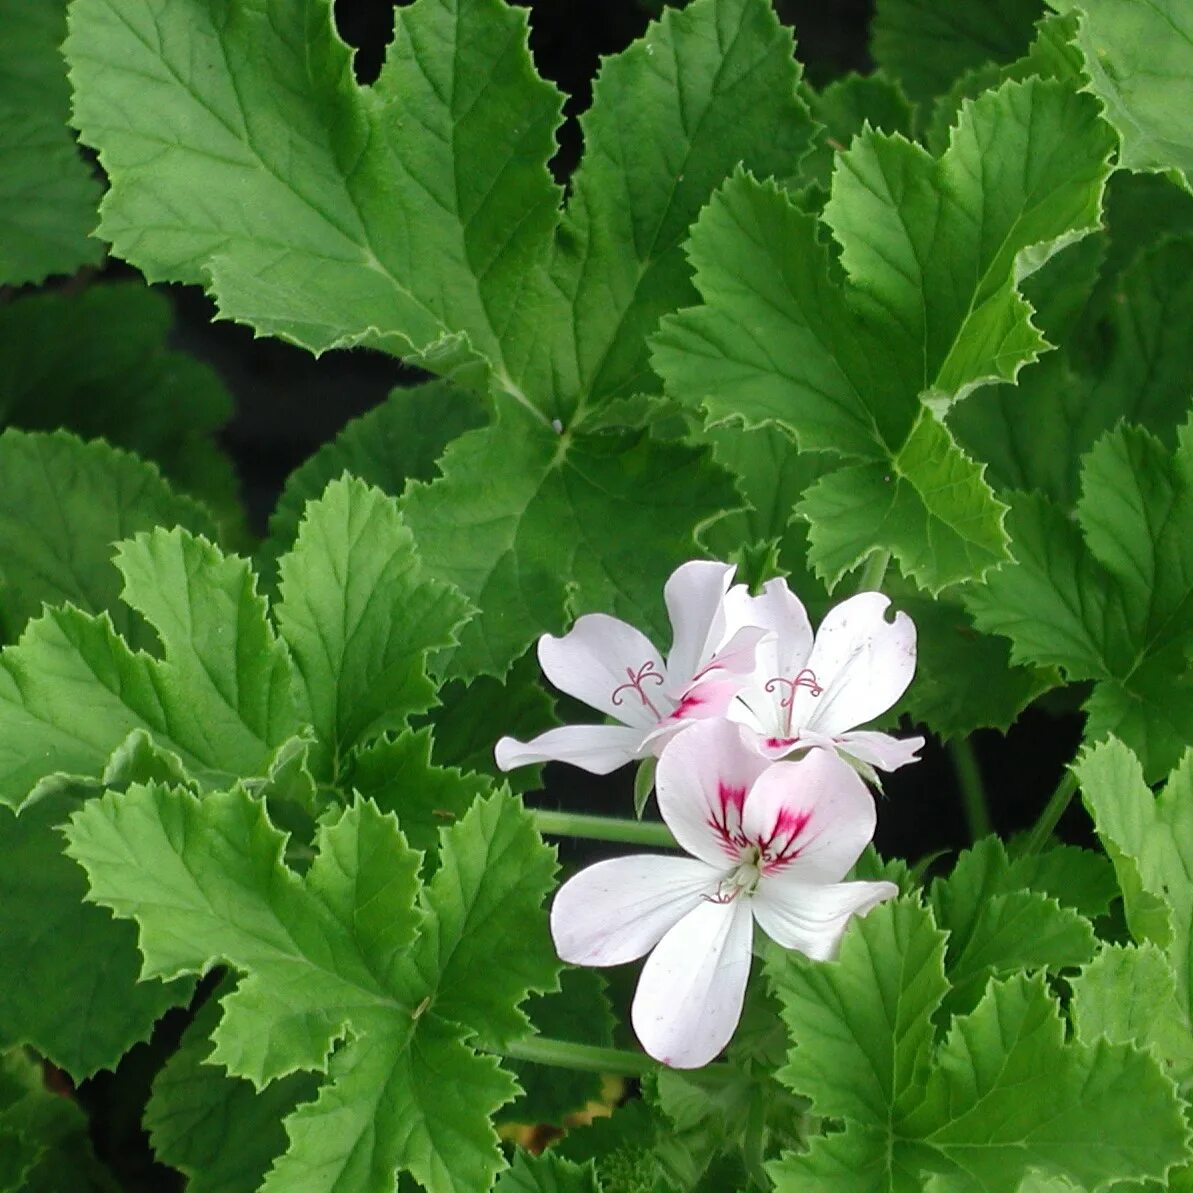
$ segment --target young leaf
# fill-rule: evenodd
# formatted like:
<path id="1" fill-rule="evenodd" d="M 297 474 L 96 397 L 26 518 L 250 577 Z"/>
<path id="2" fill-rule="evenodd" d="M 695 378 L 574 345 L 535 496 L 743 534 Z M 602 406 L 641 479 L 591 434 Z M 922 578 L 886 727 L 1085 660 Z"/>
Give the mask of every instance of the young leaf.
<path id="1" fill-rule="evenodd" d="M 988 62 L 1010 62 L 1026 50 L 1033 34 L 1033 24 L 1044 10 L 1043 0 L 992 0 L 979 6 L 954 5 L 947 0 L 878 0 L 871 35 L 871 51 L 876 62 L 898 79 L 913 98 L 922 99 L 941 93 L 962 72 Z"/>
<path id="2" fill-rule="evenodd" d="M 319 499 L 308 504 L 294 547 L 279 563 L 281 600 L 275 608 L 280 635 L 289 647 L 297 678 L 296 700 L 300 718 L 313 724 L 318 744 L 312 763 L 318 776 L 337 781 L 349 750 L 389 729 L 400 729 L 412 714 L 424 712 L 434 701 L 435 687 L 425 671 L 428 653 L 454 644 L 456 632 L 468 616 L 468 606 L 453 589 L 425 574 L 394 500 L 356 478 L 345 477 L 330 484 Z"/>
<path id="3" fill-rule="evenodd" d="M 1080 0 L 1077 43 L 1082 51 L 1091 89 L 1104 106 L 1107 117 L 1121 136 L 1120 167 L 1138 171 L 1166 171 L 1193 190 L 1193 90 L 1188 82 L 1193 72 L 1193 12 L 1180 0 L 1150 0 L 1142 5 L 1126 0 Z M 1068 0 L 1047 0 L 1061 12 L 1075 7 Z"/>
<path id="4" fill-rule="evenodd" d="M 232 984 L 226 980 L 201 1008 L 183 1036 L 180 1047 L 157 1073 L 143 1121 L 158 1160 L 185 1173 L 188 1193 L 256 1193 L 274 1159 L 285 1151 L 288 1141 L 281 1121 L 300 1103 L 313 1099 L 319 1083 L 313 1074 L 298 1073 L 279 1079 L 258 1092 L 249 1081 L 232 1077 L 216 1065 L 208 1063 L 214 1047 L 210 1038 L 222 1012 L 220 996 L 231 992 Z"/>
<path id="5" fill-rule="evenodd" d="M 81 869 L 63 854 L 64 842 L 58 829 L 91 793 L 65 787 L 17 814 L 0 806 L 0 903 L 6 910 L 0 922 L 0 970 L 13 978 L 0 985 L 0 1049 L 27 1044 L 78 1080 L 114 1065 L 133 1044 L 147 1038 L 156 1020 L 170 1007 L 189 998 L 190 982 L 138 981 L 139 960 L 132 926 L 114 920 L 106 911 L 84 902 L 88 887 Z"/>
<path id="6" fill-rule="evenodd" d="M 583 1166 L 573 1163 L 550 1150 L 534 1157 L 519 1149 L 510 1168 L 501 1175 L 494 1189 L 494 1193 L 602 1193 L 602 1187 L 591 1162 Z"/>
<path id="7" fill-rule="evenodd" d="M 393 820 L 362 800 L 320 827 L 313 864 L 302 879 L 279 861 L 285 840 L 269 823 L 261 804 L 237 789 L 203 799 L 154 786 L 91 801 L 71 823 L 69 853 L 87 869 L 93 899 L 138 922 L 145 975 L 203 971 L 221 959 L 246 975 L 225 1002 L 211 1060 L 260 1088 L 299 1069 L 327 1073 L 318 1097 L 286 1118 L 290 1147 L 275 1163 L 261 1189 L 369 1193 L 393 1187 L 398 1171 L 408 1172 L 432 1193 L 461 1193 L 490 1186 L 502 1162 L 489 1118 L 517 1089 L 493 1057 L 477 1055 L 469 1041 L 497 1045 L 529 1028 L 517 1006 L 529 991 L 550 989 L 557 969 L 539 907 L 555 865 L 517 801 L 501 793 L 479 803 L 444 835 L 439 870 L 425 889 L 418 882 L 419 855 L 407 846 Z"/>
<path id="8" fill-rule="evenodd" d="M 1116 733 L 1141 754 L 1147 773 L 1155 777 L 1174 764 L 1193 734 L 1193 689 L 1186 678 L 1193 646 L 1193 621 L 1189 614 L 1190 584 L 1193 580 L 1193 430 L 1186 424 L 1171 455 L 1149 433 L 1125 426 L 1103 437 L 1084 460 L 1076 526 L 1042 497 L 1016 496 L 1010 521 L 1017 559 L 964 598 L 980 629 L 1005 635 L 1012 640 L 1012 662 L 1060 666 L 1069 680 L 1097 681 L 1086 707 L 1090 740 Z"/>
<path id="9" fill-rule="evenodd" d="M 95 224 L 101 188 L 82 159 L 68 127 L 69 89 L 58 48 L 66 31 L 65 4 L 60 0 L 29 4 L 21 0 L 0 0 L 0 27 L 5 31 L 0 46 L 0 285 L 20 285 L 44 280 L 49 274 L 73 272 L 102 260 L 102 246 L 88 237 Z"/>
<path id="10" fill-rule="evenodd" d="M 501 674 L 544 632 L 560 633 L 571 615 L 597 609 L 628 619 L 658 641 L 665 629 L 660 589 L 671 569 L 694 555 L 693 528 L 741 502 L 728 476 L 711 463 L 707 452 L 659 441 L 637 431 L 560 435 L 509 414 L 493 426 L 456 439 L 442 458 L 442 478 L 430 485 L 411 485 L 401 506 L 429 573 L 458 587 L 482 612 L 461 631 L 460 644 L 439 669 L 452 679 Z"/>
<path id="11" fill-rule="evenodd" d="M 38 780 L 55 772 L 98 776 L 112 751 L 135 729 L 146 730 L 158 745 L 174 753 L 195 778 L 212 788 L 238 777 L 262 774 L 274 749 L 298 728 L 290 693 L 292 675 L 285 649 L 274 634 L 247 563 L 182 530 L 156 530 L 121 543 L 115 561 L 125 580 L 123 599 L 158 632 L 163 657 L 131 651 L 104 616 L 92 617 L 70 607 L 50 610 L 28 626 L 18 643 L 0 653 L 0 801 L 18 807 Z M 86 717 L 78 714 L 80 701 L 86 701 Z"/>
<path id="12" fill-rule="evenodd" d="M 812 524 L 816 569 L 830 581 L 876 547 L 886 547 L 931 591 L 984 572 L 1005 556 L 1001 510 L 975 466 L 924 409 L 925 400 L 939 411 L 980 385 L 1011 378 L 1045 346 L 1016 284 L 1056 250 L 1095 227 L 1113 139 L 1089 100 L 1060 83 L 1031 80 L 1007 85 L 967 106 L 949 148 L 938 161 L 902 138 L 863 133 L 841 157 L 825 219 L 839 241 L 848 284 L 843 291 L 813 222 L 779 190 L 740 176 L 724 187 L 695 226 L 691 249 L 698 285 L 708 305 L 665 320 L 655 340 L 655 363 L 676 398 L 706 407 L 713 423 L 735 418 L 752 427 L 772 421 L 788 429 L 802 449 L 831 452 L 860 462 L 851 472 L 825 478 L 800 507 Z M 888 512 L 882 534 L 861 535 L 859 506 L 862 500 Z M 1038 203 L 1043 190 L 1057 201 Z"/>
<path id="13" fill-rule="evenodd" d="M 69 602 L 90 613 L 108 612 L 117 630 L 134 645 L 147 644 L 145 633 L 119 599 L 120 574 L 112 563 L 112 543 L 157 526 L 180 525 L 195 533 L 214 533 L 212 519 L 200 505 L 173 492 L 154 466 L 100 442 L 86 443 L 64 432 L 29 434 L 10 429 L 0 436 L 0 471 L 6 482 L 0 489 L 0 536 L 4 544 L 1 572 L 0 614 L 7 637 L 15 637 L 30 618 L 40 612 L 42 605 Z"/>
<path id="14" fill-rule="evenodd" d="M 214 370 L 196 358 L 167 348 L 173 322 L 173 308 L 165 295 L 136 281 L 94 285 L 79 293 L 36 293 L 20 296 L 0 309 L 0 422 L 28 430 L 54 430 L 62 426 L 87 439 L 100 438 L 154 461 L 173 485 L 205 502 L 229 529 L 240 529 L 238 483 L 229 460 L 212 438 L 232 415 L 232 400 Z"/>
<path id="15" fill-rule="evenodd" d="M 1187 754 L 1158 797 L 1147 787 L 1138 759 L 1120 742 L 1113 739 L 1085 751 L 1075 768 L 1085 802 L 1100 837 L 1116 868 L 1131 934 L 1141 943 L 1149 940 L 1165 949 L 1176 979 L 1177 995 L 1187 1015 L 1192 1004 L 1190 970 L 1193 958 L 1193 884 L 1188 876 L 1193 868 L 1193 754 Z"/>

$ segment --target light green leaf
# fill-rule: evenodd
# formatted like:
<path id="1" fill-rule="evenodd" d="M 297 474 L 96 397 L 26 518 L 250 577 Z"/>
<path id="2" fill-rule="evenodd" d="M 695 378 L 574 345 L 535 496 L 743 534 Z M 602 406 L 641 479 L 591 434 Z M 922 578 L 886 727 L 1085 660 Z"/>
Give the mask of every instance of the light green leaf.
<path id="1" fill-rule="evenodd" d="M 22 0 L 4 0 L 0 5 L 0 26 L 5 30 L 0 46 L 0 284 L 13 285 L 41 282 L 50 274 L 74 272 L 83 266 L 97 264 L 103 257 L 102 245 L 88 237 L 95 224 L 101 188 L 80 156 L 67 124 L 69 113 L 69 88 L 58 48 L 66 32 L 65 5 L 61 0 L 30 4 Z"/>
<path id="2" fill-rule="evenodd" d="M 809 562 L 831 591 L 880 544 L 892 552 L 906 576 L 931 593 L 971 577 L 980 577 L 1006 558 L 1008 538 L 1002 524 L 1006 507 L 994 498 L 984 479 L 984 465 L 977 464 L 959 449 L 946 427 L 925 408 L 903 447 L 890 461 L 845 467 L 824 476 L 807 490 L 796 511 L 808 522 Z"/>
<path id="3" fill-rule="evenodd" d="M 64 842 L 58 830 L 90 792 L 66 789 L 40 800 L 18 815 L 0 806 L 0 904 L 5 910 L 0 922 L 0 970 L 12 978 L 0 985 L 0 1049 L 28 1044 L 78 1080 L 113 1066 L 134 1043 L 147 1039 L 156 1021 L 167 1009 L 189 998 L 191 983 L 138 982 L 139 960 L 132 926 L 114 920 L 106 911 L 84 902 L 88 887 L 81 869 L 63 854 Z"/>
<path id="4" fill-rule="evenodd" d="M 401 496 L 409 480 L 432 481 L 437 474 L 437 462 L 447 445 L 460 434 L 485 424 L 482 402 L 473 394 L 442 381 L 432 381 L 416 387 L 394 389 L 384 403 L 350 423 L 289 476 L 269 521 L 269 538 L 263 550 L 272 559 L 293 547 L 307 502 L 318 499 L 329 483 L 348 472 L 393 497 Z"/>
<path id="5" fill-rule="evenodd" d="M 15 638 L 28 620 L 40 612 L 43 604 L 71 603 L 91 613 L 108 612 L 118 630 L 135 645 L 147 644 L 143 629 L 120 601 L 120 574 L 112 562 L 113 542 L 157 526 L 179 525 L 197 533 L 214 533 L 209 514 L 194 502 L 173 492 L 154 466 L 102 442 L 86 443 L 65 432 L 30 434 L 10 429 L 0 436 L 0 473 L 6 481 L 0 488 L 0 537 L 4 545 L 0 568 L 0 612 L 6 637 Z"/>
<path id="6" fill-rule="evenodd" d="M 1083 798 L 1104 846 L 1115 865 L 1131 932 L 1138 942 L 1150 941 L 1164 948 L 1175 976 L 1178 998 L 1187 1016 L 1193 1003 L 1191 973 L 1193 962 L 1193 881 L 1188 877 L 1193 866 L 1193 754 L 1188 754 L 1157 797 L 1145 783 L 1138 759 L 1120 742 L 1113 739 L 1085 751 L 1075 768 Z"/>
<path id="7" fill-rule="evenodd" d="M 468 605 L 450 587 L 426 575 L 393 498 L 357 479 L 348 477 L 330 483 L 318 500 L 308 503 L 293 549 L 279 561 L 280 601 L 275 610 L 280 633 L 290 650 L 297 678 L 296 701 L 300 718 L 313 724 L 319 742 L 312 762 L 316 775 L 337 781 L 349 750 L 389 729 L 400 729 L 413 714 L 424 712 L 435 700 L 435 687 L 425 670 L 429 652 L 455 644 L 455 633 L 468 616 Z"/>
<path id="8" fill-rule="evenodd" d="M 917 633 L 917 676 L 893 711 L 894 717 L 906 712 L 913 722 L 926 723 L 942 739 L 965 737 L 977 728 L 995 728 L 1004 734 L 1027 705 L 1042 693 L 1059 684 L 1060 676 L 1051 669 L 1011 666 L 1009 645 L 1004 638 L 979 633 L 964 610 L 952 601 L 900 595 L 897 602 L 913 619 Z M 983 677 L 980 685 L 972 682 L 975 675 Z"/>
<path id="9" fill-rule="evenodd" d="M 945 967 L 952 989 L 946 1005 L 952 1010 L 974 1006 L 990 975 L 1006 975 L 1020 970 L 1055 969 L 1086 964 L 1095 954 L 1095 937 L 1089 921 L 1042 892 L 1022 889 L 1022 875 L 1014 870 L 998 837 L 987 837 L 959 857 L 951 876 L 933 881 L 929 898 L 937 922 L 949 933 Z"/>
<path id="10" fill-rule="evenodd" d="M 710 463 L 707 452 L 656 440 L 640 432 L 559 435 L 511 415 L 491 427 L 459 437 L 442 457 L 442 478 L 429 486 L 411 485 L 401 504 L 427 571 L 459 588 L 482 612 L 461 631 L 460 645 L 441 669 L 450 679 L 501 673 L 543 632 L 560 633 L 570 616 L 597 609 L 632 622 L 658 641 L 666 624 L 660 595 L 668 573 L 695 554 L 693 531 L 701 522 L 741 503 L 729 477 Z"/>
<path id="11" fill-rule="evenodd" d="M 262 1188 L 267 1193 L 322 1190 L 353 1193 L 393 1188 L 398 1171 L 408 1172 L 432 1193 L 488 1188 L 503 1165 L 489 1118 L 517 1089 L 494 1058 L 476 1054 L 469 1039 L 500 1040 L 527 1025 L 517 1006 L 530 990 L 551 988 L 556 968 L 540 907 L 555 865 L 517 801 L 500 794 L 478 804 L 444 836 L 439 870 L 425 889 L 418 882 L 419 855 L 408 847 L 393 821 L 364 800 L 320 827 L 314 863 L 302 878 L 280 863 L 283 838 L 266 819 L 262 805 L 238 790 L 204 799 L 149 786 L 91 801 L 71 822 L 70 853 L 87 869 L 93 899 L 138 922 L 145 973 L 202 972 L 220 959 L 246 974 L 225 1005 L 210 1059 L 259 1087 L 302 1068 L 328 1073 L 316 1100 L 302 1105 L 285 1120 L 291 1146 L 274 1164 Z"/>
<path id="12" fill-rule="evenodd" d="M 1158 775 L 1174 763 L 1193 736 L 1193 700 L 1186 675 L 1193 646 L 1193 622 L 1188 615 L 1189 585 L 1193 577 L 1193 434 L 1186 425 L 1171 456 L 1149 433 L 1126 426 L 1102 438 L 1084 458 L 1077 527 L 1042 497 L 1015 497 L 1010 524 L 1017 561 L 965 595 L 978 627 L 1012 639 L 1012 661 L 1060 666 L 1070 680 L 1095 680 L 1087 736 L 1093 740 L 1114 732 L 1143 754 L 1148 775 Z"/>
<path id="13" fill-rule="evenodd" d="M 164 294 L 133 281 L 94 285 L 79 293 L 34 293 L 18 297 L 0 309 L 0 422 L 30 430 L 68 429 L 85 438 L 100 438 L 154 461 L 174 485 L 208 504 L 228 530 L 239 531 L 242 518 L 237 483 L 230 460 L 212 438 L 232 415 L 232 400 L 214 370 L 196 358 L 166 347 L 173 325 L 172 306 Z"/>
<path id="14" fill-rule="evenodd" d="M 936 590 L 967 575 L 980 575 L 1005 554 L 999 507 L 974 465 L 925 414 L 925 401 L 939 411 L 982 384 L 1010 379 L 1045 346 L 1016 285 L 1054 252 L 1095 227 L 1113 139 L 1090 102 L 1060 83 L 1033 80 L 1005 85 L 968 106 L 946 154 L 937 160 L 901 137 L 865 132 L 841 158 L 824 218 L 840 244 L 847 284 L 842 290 L 813 220 L 799 212 L 784 192 L 740 176 L 724 187 L 695 226 L 691 252 L 706 305 L 665 320 L 655 340 L 654 362 L 675 398 L 706 407 L 712 422 L 778 423 L 806 450 L 829 451 L 860 462 L 852 472 L 823 480 L 800 511 L 822 527 L 813 549 L 821 575 L 832 578 L 874 548 L 890 548 L 921 585 Z M 888 514 L 881 533 L 862 545 L 861 498 Z M 827 528 L 829 516 L 844 518 L 839 536 Z"/>
<path id="15" fill-rule="evenodd" d="M 900 81 L 913 98 L 920 99 L 941 93 L 962 72 L 987 62 L 1008 62 L 1020 56 L 1027 48 L 1033 34 L 1033 24 L 1044 10 L 1043 0 L 994 0 L 974 6 L 957 5 L 945 0 L 879 0 L 871 33 L 871 51 L 876 62 Z"/>
<path id="16" fill-rule="evenodd" d="M 1091 919 L 1105 914 L 1118 893 L 1113 867 L 1108 858 L 1100 852 L 1069 845 L 1055 845 L 1040 852 L 1018 856 L 1011 861 L 1008 876 L 1010 889 L 1023 888 L 1046 894 L 1064 906 L 1073 908 L 1082 915 Z"/>
<path id="17" fill-rule="evenodd" d="M 1186 1080 L 1193 1064 L 1193 1041 L 1188 1010 L 1178 1001 L 1174 974 L 1165 956 L 1155 945 L 1145 942 L 1139 946 L 1106 945 L 1072 983 L 1071 1015 L 1077 1037 L 1090 1044 L 1101 1036 L 1113 1043 L 1132 1043 L 1149 1048 Z"/>
<path id="18" fill-rule="evenodd" d="M 229 992 L 231 984 L 225 981 L 202 1007 L 184 1034 L 180 1046 L 157 1074 L 143 1120 L 157 1159 L 185 1173 L 188 1193 L 256 1193 L 274 1159 L 286 1149 L 287 1137 L 281 1121 L 300 1103 L 315 1097 L 318 1082 L 312 1074 L 293 1074 L 257 1091 L 248 1080 L 231 1077 L 218 1066 L 206 1063 L 214 1047 L 209 1038 L 221 1014 L 220 994 Z"/>
<path id="19" fill-rule="evenodd" d="M 583 1166 L 574 1163 L 550 1151 L 533 1156 L 520 1149 L 516 1154 L 511 1168 L 502 1174 L 495 1187 L 495 1193 L 601 1193 L 602 1187 L 591 1162 Z"/>
<path id="20" fill-rule="evenodd" d="M 297 729 L 290 693 L 291 669 L 285 650 L 273 633 L 247 564 L 183 530 L 157 530 L 120 543 L 115 562 L 126 580 L 122 598 L 156 630 L 163 646 L 161 659 L 128 649 L 105 616 L 93 617 L 69 607 L 49 611 L 28 626 L 18 643 L 0 653 L 0 801 L 18 807 L 38 780 L 49 774 L 99 775 L 112 751 L 135 729 L 147 730 L 157 745 L 174 753 L 198 781 L 210 787 L 263 772 L 274 748 Z M 86 703 L 87 716 L 78 716 L 79 701 Z"/>
<path id="21" fill-rule="evenodd" d="M 1190 189 L 1193 181 L 1193 93 L 1188 82 L 1193 71 L 1193 12 L 1180 0 L 1080 0 L 1077 43 L 1083 53 L 1090 89 L 1104 105 L 1107 117 L 1123 139 L 1119 159 L 1121 168 L 1142 171 L 1169 171 Z M 1075 7 L 1068 0 L 1047 0 L 1061 12 Z"/>

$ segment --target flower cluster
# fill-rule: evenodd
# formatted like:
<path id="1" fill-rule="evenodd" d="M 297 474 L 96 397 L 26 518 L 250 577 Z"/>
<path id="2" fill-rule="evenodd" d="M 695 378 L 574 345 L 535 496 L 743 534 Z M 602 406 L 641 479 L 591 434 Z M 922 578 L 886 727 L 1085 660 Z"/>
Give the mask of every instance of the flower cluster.
<path id="1" fill-rule="evenodd" d="M 849 920 L 897 892 L 890 882 L 842 881 L 874 835 L 875 802 L 864 781 L 913 761 L 923 741 L 857 729 L 892 706 L 908 686 L 915 668 L 916 629 L 905 613 L 887 621 L 888 599 L 876 592 L 860 593 L 830 610 L 815 636 L 804 608 L 782 579 L 770 580 L 756 597 L 733 581 L 733 566 L 694 560 L 674 571 L 664 590 L 674 641 L 666 662 L 639 630 L 602 613 L 582 616 L 567 635 L 540 639 L 539 662 L 554 685 L 620 722 L 556 728 L 527 743 L 503 737 L 495 752 L 502 769 L 549 760 L 567 761 L 600 775 L 634 759 L 657 756 L 656 791 L 661 816 L 688 857 L 640 855 L 599 862 L 563 884 L 552 907 L 551 926 L 559 956 L 573 963 L 608 967 L 647 955 L 631 1009 L 634 1028 L 647 1053 L 674 1067 L 698 1067 L 713 1059 L 729 1040 L 740 1017 L 751 962 L 754 922 L 775 942 L 819 960 L 832 957 Z"/>

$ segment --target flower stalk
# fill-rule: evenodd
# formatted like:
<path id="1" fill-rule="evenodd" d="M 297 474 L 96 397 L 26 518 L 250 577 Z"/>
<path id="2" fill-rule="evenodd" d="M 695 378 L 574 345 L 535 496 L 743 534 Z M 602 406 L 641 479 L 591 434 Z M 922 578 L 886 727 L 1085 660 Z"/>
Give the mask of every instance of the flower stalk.
<path id="1" fill-rule="evenodd" d="M 658 1063 L 643 1053 L 608 1047 L 588 1045 L 541 1036 L 530 1036 L 510 1043 L 495 1051 L 510 1058 L 578 1071 L 641 1077 L 658 1068 Z"/>
<path id="2" fill-rule="evenodd" d="M 665 824 L 653 821 L 642 821 L 575 813 L 534 809 L 532 811 L 538 831 L 545 836 L 563 836 L 647 846 L 654 848 L 678 848 L 675 838 Z"/>

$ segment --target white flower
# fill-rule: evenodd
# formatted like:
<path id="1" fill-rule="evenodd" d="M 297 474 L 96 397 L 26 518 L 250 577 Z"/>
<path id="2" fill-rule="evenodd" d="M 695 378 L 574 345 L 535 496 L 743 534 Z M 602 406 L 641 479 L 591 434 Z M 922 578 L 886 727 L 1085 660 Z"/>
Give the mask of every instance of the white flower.
<path id="1" fill-rule="evenodd" d="M 755 598 L 739 587 L 727 596 L 726 609 L 732 625 L 760 626 L 772 631 L 757 648 L 755 670 L 725 714 L 756 731 L 760 750 L 774 759 L 811 746 L 822 746 L 847 756 L 867 778 L 877 781 L 872 767 L 890 772 L 914 760 L 924 738 L 897 739 L 881 732 L 855 729 L 889 709 L 909 686 L 916 666 L 916 629 L 910 618 L 902 611 L 890 622 L 884 616 L 890 601 L 878 592 L 862 592 L 833 607 L 827 614 L 814 638 L 805 608 L 782 579 L 772 579 Z"/>
<path id="2" fill-rule="evenodd" d="M 621 620 L 600 613 L 581 616 L 565 637 L 542 636 L 537 651 L 543 671 L 556 687 L 622 723 L 617 725 L 574 725 L 549 730 L 526 744 L 508 736 L 500 739 L 494 753 L 501 770 L 551 760 L 568 762 L 596 774 L 607 774 L 627 762 L 661 750 L 669 736 L 692 720 L 723 715 L 742 681 L 739 677 L 751 671 L 755 646 L 765 631 L 740 624 L 727 639 L 724 602 L 734 575 L 735 566 L 707 561 L 691 561 L 679 567 L 665 584 L 664 595 L 673 630 L 673 645 L 665 663 L 645 635 Z"/>
<path id="3" fill-rule="evenodd" d="M 754 921 L 777 943 L 820 960 L 833 956 L 849 918 L 898 893 L 890 882 L 840 882 L 873 836 L 876 816 L 873 798 L 855 771 L 831 751 L 813 749 L 795 762 L 767 762 L 746 740 L 747 731 L 729 721 L 702 721 L 669 742 L 658 763 L 657 792 L 661 815 L 690 858 L 642 855 L 599 862 L 562 885 L 551 908 L 551 929 L 560 958 L 576 964 L 610 967 L 648 954 L 633 1001 L 632 1022 L 645 1051 L 668 1066 L 693 1069 L 712 1060 L 731 1038 L 740 1016 L 751 960 Z"/>

